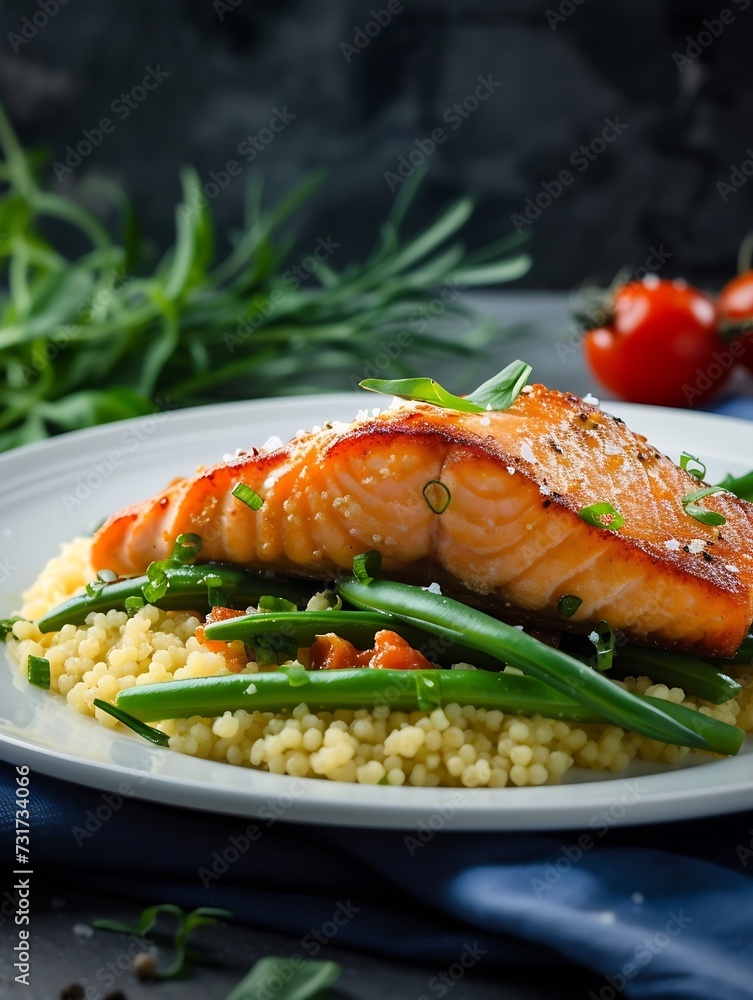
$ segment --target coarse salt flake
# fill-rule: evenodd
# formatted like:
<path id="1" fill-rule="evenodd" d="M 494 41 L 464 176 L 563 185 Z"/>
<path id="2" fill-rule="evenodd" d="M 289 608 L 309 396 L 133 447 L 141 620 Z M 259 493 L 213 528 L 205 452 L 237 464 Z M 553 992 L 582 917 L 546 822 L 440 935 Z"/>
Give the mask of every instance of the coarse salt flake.
<path id="1" fill-rule="evenodd" d="M 698 554 L 704 550 L 705 546 L 705 540 L 701 539 L 692 539 L 688 544 L 688 551 L 692 554 Z"/>
<path id="2" fill-rule="evenodd" d="M 600 403 L 598 398 L 594 396 L 591 393 L 587 393 L 583 398 L 584 402 L 594 406 L 599 407 Z"/>
<path id="3" fill-rule="evenodd" d="M 725 564 L 725 569 L 730 572 L 737 573 L 739 572 L 739 568 L 731 564 L 727 564 L 726 566 Z"/>
<path id="4" fill-rule="evenodd" d="M 680 542 L 674 538 L 665 541 L 664 544 L 665 548 L 670 551 L 676 551 L 680 549 Z"/>
<path id="5" fill-rule="evenodd" d="M 508 466 L 507 465 L 506 470 L 511 476 L 515 474 L 516 473 L 516 469 L 512 466 Z"/>
<path id="6" fill-rule="evenodd" d="M 591 631 L 588 636 L 589 640 L 593 643 L 598 643 L 600 637 L 596 631 Z"/>
<path id="7" fill-rule="evenodd" d="M 521 457 L 526 461 L 531 463 L 535 463 L 536 461 L 533 451 L 530 445 L 526 442 L 521 445 Z"/>
<path id="8" fill-rule="evenodd" d="M 281 438 L 277 435 L 271 435 L 261 447 L 261 450 L 267 451 L 271 451 L 281 447 L 283 443 Z"/>

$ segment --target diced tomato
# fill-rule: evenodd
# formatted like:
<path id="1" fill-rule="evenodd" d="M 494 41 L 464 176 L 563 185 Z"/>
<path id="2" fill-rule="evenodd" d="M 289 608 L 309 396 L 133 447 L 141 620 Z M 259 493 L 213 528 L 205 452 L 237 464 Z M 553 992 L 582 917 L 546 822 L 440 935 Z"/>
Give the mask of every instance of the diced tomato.
<path id="1" fill-rule="evenodd" d="M 227 663 L 228 669 L 232 672 L 240 672 L 246 667 L 248 660 L 244 643 L 240 640 L 234 640 L 227 642 L 220 640 L 206 640 L 204 626 L 199 626 L 195 634 L 198 641 L 210 652 L 223 654 Z M 222 607 L 214 607 L 206 617 L 205 624 L 211 624 L 241 616 L 246 612 Z"/>
<path id="2" fill-rule="evenodd" d="M 316 637 L 310 648 L 310 661 L 312 669 L 347 669 L 369 665 L 370 651 L 361 652 L 349 641 L 333 633 L 329 633 Z"/>
<path id="3" fill-rule="evenodd" d="M 403 638 L 393 631 L 387 630 L 382 630 L 376 633 L 374 647 L 369 665 L 373 668 L 382 669 L 408 670 L 417 669 L 431 669 L 432 665 L 419 651 L 415 649 Z"/>
<path id="4" fill-rule="evenodd" d="M 317 636 L 310 649 L 310 661 L 311 669 L 345 669 L 363 667 L 406 670 L 415 669 L 430 669 L 432 665 L 419 651 L 412 648 L 408 642 L 396 633 L 388 630 L 382 630 L 376 633 L 373 648 L 361 652 L 349 641 L 333 633 Z"/>

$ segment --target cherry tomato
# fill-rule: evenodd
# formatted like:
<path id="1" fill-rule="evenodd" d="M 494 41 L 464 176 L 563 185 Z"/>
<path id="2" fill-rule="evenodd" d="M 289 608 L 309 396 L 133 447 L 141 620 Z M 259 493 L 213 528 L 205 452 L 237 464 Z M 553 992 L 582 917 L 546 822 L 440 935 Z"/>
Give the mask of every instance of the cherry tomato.
<path id="1" fill-rule="evenodd" d="M 722 335 L 733 342 L 730 348 L 734 353 L 736 344 L 739 356 L 737 360 L 753 373 L 753 270 L 747 270 L 740 274 L 725 285 L 721 292 L 717 301 L 718 326 Z"/>
<path id="2" fill-rule="evenodd" d="M 607 389 L 621 399 L 642 403 L 684 407 L 698 405 L 721 388 L 730 373 L 735 360 L 717 333 L 715 309 L 710 297 L 681 281 L 660 280 L 655 277 L 622 285 L 613 293 L 610 322 L 587 333 L 584 342 L 585 354 L 590 368 Z"/>

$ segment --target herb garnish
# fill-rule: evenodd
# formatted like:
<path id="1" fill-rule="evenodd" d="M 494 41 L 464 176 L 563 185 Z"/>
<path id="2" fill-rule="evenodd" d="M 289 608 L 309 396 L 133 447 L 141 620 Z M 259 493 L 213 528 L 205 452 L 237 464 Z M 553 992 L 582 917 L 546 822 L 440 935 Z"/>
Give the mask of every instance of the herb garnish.
<path id="1" fill-rule="evenodd" d="M 360 583 L 364 585 L 369 585 L 378 576 L 381 570 L 381 554 L 376 550 L 370 550 L 356 556 L 353 561 L 352 573 L 355 579 Z"/>
<path id="2" fill-rule="evenodd" d="M 237 483 L 231 492 L 237 498 L 253 511 L 258 511 L 263 505 L 264 501 L 252 488 L 243 483 Z"/>
<path id="3" fill-rule="evenodd" d="M 445 484 L 438 480 L 432 480 L 427 482 L 422 491 L 425 500 L 430 510 L 437 515 L 444 513 L 450 504 L 452 497 L 450 490 Z"/>
<path id="4" fill-rule="evenodd" d="M 682 452 L 680 459 L 680 467 L 696 479 L 702 481 L 705 477 L 707 469 L 706 465 L 696 456 L 694 456 L 687 452 Z"/>
<path id="5" fill-rule="evenodd" d="M 697 501 L 710 495 L 726 491 L 720 486 L 711 486 L 686 495 L 682 499 L 682 506 L 687 514 L 701 523 L 711 526 L 720 526 L 726 524 L 726 517 L 722 514 L 699 505 Z"/>
<path id="6" fill-rule="evenodd" d="M 408 400 L 430 403 L 442 408 L 465 412 L 505 411 L 512 405 L 526 384 L 532 370 L 526 363 L 516 360 L 464 398 L 453 395 L 433 379 L 425 377 L 392 380 L 380 379 L 366 379 L 359 383 L 362 388 Z"/>
<path id="7" fill-rule="evenodd" d="M 568 618 L 572 617 L 583 603 L 581 598 L 574 595 L 564 595 L 558 599 L 557 608 L 557 613 L 563 617 Z"/>
<path id="8" fill-rule="evenodd" d="M 11 635 L 13 627 L 17 622 L 25 620 L 18 616 L 13 616 L 6 619 L 0 619 L 0 642 L 6 642 L 9 635 Z"/>
<path id="9" fill-rule="evenodd" d="M 29 683 L 36 686 L 46 689 L 50 689 L 50 664 L 48 659 L 29 654 L 27 665 L 27 674 Z"/>
<path id="10" fill-rule="evenodd" d="M 607 502 L 600 502 L 584 507 L 578 511 L 578 516 L 587 523 L 593 526 L 610 530 L 615 531 L 622 527 L 624 523 L 624 516 L 611 504 Z M 604 520 L 604 518 L 609 518 L 609 520 Z"/>

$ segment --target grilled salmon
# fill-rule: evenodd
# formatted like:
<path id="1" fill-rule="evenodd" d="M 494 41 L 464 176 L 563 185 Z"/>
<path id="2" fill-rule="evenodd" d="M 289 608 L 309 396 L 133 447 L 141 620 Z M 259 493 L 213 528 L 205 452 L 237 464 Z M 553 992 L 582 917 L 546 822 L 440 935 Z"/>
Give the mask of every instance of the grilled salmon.
<path id="1" fill-rule="evenodd" d="M 330 424 L 271 450 L 254 450 L 175 482 L 162 492 L 111 517 L 93 538 L 93 565 L 126 574 L 143 572 L 151 560 L 166 558 L 178 534 L 193 531 L 203 538 L 202 557 L 322 579 L 351 567 L 354 556 L 372 548 L 382 553 L 384 575 L 424 585 L 437 580 L 447 593 L 483 607 L 495 607 L 503 618 L 587 631 L 602 618 L 631 641 L 710 656 L 731 656 L 746 634 L 753 618 L 753 505 L 724 492 L 702 501 L 727 519 L 722 527 L 707 526 L 687 514 L 681 499 L 702 485 L 617 419 L 573 395 L 536 385 L 527 387 L 506 412 L 465 413 L 409 401 L 347 424 Z M 596 503 L 609 503 L 625 518 L 618 530 L 585 521 L 579 511 Z M 251 509 L 231 493 L 240 481 L 264 499 L 260 510 Z M 569 620 L 558 614 L 557 604 L 567 594 L 583 602 Z"/>

